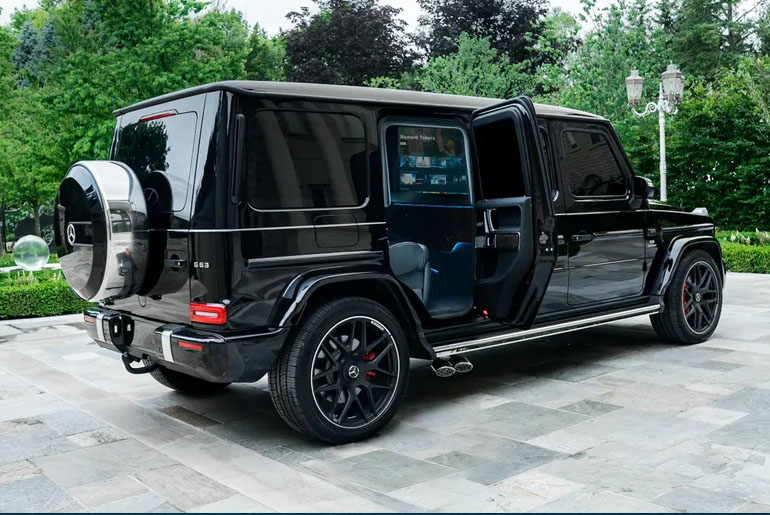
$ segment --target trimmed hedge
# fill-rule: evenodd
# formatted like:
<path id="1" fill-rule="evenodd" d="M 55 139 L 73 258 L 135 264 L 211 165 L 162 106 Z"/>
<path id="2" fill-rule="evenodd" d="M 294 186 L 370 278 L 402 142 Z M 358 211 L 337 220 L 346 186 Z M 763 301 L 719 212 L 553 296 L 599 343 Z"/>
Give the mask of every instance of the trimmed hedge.
<path id="1" fill-rule="evenodd" d="M 770 274 L 770 246 L 757 246 L 721 241 L 723 259 L 727 269 L 734 272 L 745 272 Z"/>
<path id="2" fill-rule="evenodd" d="M 10 319 L 17 318 L 50 316 L 75 313 L 81 312 L 94 304 L 83 300 L 78 297 L 64 280 L 59 280 L 27 285 L 0 286 L 0 319 Z"/>

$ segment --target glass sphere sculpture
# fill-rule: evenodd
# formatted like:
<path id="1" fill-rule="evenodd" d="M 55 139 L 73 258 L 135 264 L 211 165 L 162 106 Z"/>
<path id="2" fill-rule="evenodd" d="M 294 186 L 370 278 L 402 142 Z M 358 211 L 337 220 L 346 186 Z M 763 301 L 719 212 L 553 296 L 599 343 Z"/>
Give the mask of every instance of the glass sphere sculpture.
<path id="1" fill-rule="evenodd" d="M 49 248 L 45 241 L 40 237 L 33 235 L 29 235 L 21 238 L 14 244 L 12 252 L 15 263 L 24 269 L 30 271 L 34 271 L 41 270 L 48 261 L 49 257 Z"/>

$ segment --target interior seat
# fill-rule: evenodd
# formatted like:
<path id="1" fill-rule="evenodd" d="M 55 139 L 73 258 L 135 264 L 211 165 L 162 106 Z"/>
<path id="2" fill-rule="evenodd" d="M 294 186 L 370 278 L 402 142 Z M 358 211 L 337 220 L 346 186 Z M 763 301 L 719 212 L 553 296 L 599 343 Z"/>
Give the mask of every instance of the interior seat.
<path id="1" fill-rule="evenodd" d="M 429 249 L 424 245 L 419 243 L 406 241 L 393 244 L 389 247 L 390 263 L 391 269 L 396 277 L 415 292 L 426 306 L 430 295 L 431 277 L 431 271 L 429 259 Z"/>

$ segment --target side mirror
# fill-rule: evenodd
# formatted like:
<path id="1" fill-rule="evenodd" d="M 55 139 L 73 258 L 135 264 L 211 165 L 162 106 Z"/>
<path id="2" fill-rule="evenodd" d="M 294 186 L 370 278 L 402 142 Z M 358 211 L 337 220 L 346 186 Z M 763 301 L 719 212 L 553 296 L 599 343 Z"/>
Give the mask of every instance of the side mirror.
<path id="1" fill-rule="evenodd" d="M 633 180 L 633 199 L 630 206 L 634 209 L 638 209 L 650 199 L 654 198 L 655 192 L 655 188 L 651 180 L 645 177 L 635 176 Z"/>

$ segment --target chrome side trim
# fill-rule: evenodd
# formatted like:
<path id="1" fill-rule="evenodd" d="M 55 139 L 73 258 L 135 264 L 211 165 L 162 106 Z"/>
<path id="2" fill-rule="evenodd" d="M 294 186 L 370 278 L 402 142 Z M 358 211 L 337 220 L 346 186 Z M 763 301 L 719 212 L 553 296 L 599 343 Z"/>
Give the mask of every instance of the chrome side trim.
<path id="1" fill-rule="evenodd" d="M 336 252 L 292 255 L 261 258 L 252 258 L 247 261 L 248 264 L 259 264 L 280 263 L 290 261 L 300 261 L 324 259 L 340 257 L 348 257 L 352 258 L 365 257 L 380 257 L 384 254 L 380 251 L 342 251 Z"/>
<path id="2" fill-rule="evenodd" d="M 97 334 L 97 338 L 101 341 L 107 343 L 104 332 L 103 323 L 104 313 L 100 312 L 96 318 L 96 325 L 95 323 Z"/>
<path id="3" fill-rule="evenodd" d="M 214 233 L 237 232 L 267 231 L 280 230 L 292 230 L 315 229 L 334 228 L 351 227 L 368 226 L 385 225 L 387 222 L 381 222 L 346 223 L 340 224 L 306 225 L 283 226 L 269 227 L 231 229 L 227 228 L 213 229 L 168 229 L 168 232 L 197 233 Z"/>
<path id="4" fill-rule="evenodd" d="M 665 227 L 661 228 L 661 232 L 670 232 L 681 231 L 687 229 L 710 229 L 715 227 L 714 224 L 708 223 L 702 223 L 700 224 L 685 225 L 670 227 Z"/>
<path id="5" fill-rule="evenodd" d="M 645 231 L 642 229 L 632 229 L 628 230 L 605 231 L 601 232 L 593 232 L 594 236 L 611 236 L 634 235 L 642 235 Z"/>
<path id="6" fill-rule="evenodd" d="M 632 258 L 630 259 L 618 260 L 598 263 L 594 263 L 583 265 L 572 267 L 570 269 L 595 267 L 608 265 L 625 263 L 639 261 L 644 261 L 644 258 Z"/>
<path id="7" fill-rule="evenodd" d="M 164 330 L 161 334 L 161 343 L 162 347 L 163 359 L 168 362 L 174 363 L 171 346 L 171 338 L 172 330 Z"/>
<path id="8" fill-rule="evenodd" d="M 469 341 L 438 346 L 434 348 L 438 358 L 445 358 L 457 354 L 463 354 L 507 345 L 520 342 L 574 331 L 590 327 L 598 326 L 622 319 L 640 315 L 658 313 L 662 307 L 658 305 L 652 305 L 591 317 L 576 321 L 564 322 L 542 327 L 525 330 L 515 331 L 509 333 L 481 338 Z"/>

